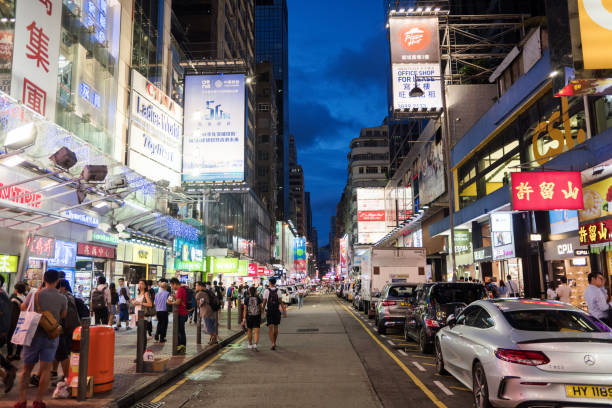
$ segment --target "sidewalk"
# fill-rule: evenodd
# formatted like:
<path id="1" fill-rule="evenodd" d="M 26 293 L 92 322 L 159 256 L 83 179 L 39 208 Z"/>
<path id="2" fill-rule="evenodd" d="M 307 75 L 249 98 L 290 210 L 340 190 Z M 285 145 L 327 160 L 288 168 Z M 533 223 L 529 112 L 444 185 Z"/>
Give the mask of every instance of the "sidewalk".
<path id="1" fill-rule="evenodd" d="M 242 331 L 237 322 L 237 310 L 232 308 L 232 330 L 227 330 L 227 314 L 226 309 L 220 313 L 219 334 L 220 344 L 215 346 L 207 346 L 209 336 L 202 331 L 202 345 L 196 345 L 196 324 L 186 324 L 187 344 L 187 351 L 186 355 L 172 357 L 172 321 L 168 325 L 168 343 L 154 343 L 154 338 L 148 338 L 148 348 L 158 357 L 171 357 L 168 369 L 165 373 L 136 373 L 136 329 L 127 330 L 124 328 L 116 332 L 115 343 L 114 382 L 112 391 L 102 394 L 95 394 L 93 398 L 80 403 L 74 399 L 64 399 L 52 400 L 51 396 L 55 387 L 50 387 L 46 402 L 49 407 L 101 407 L 105 406 L 126 407 L 131 405 L 160 386 L 199 362 L 219 348 L 240 337 Z M 0 394 L 0 408 L 12 407 L 18 396 L 18 379 L 13 389 L 9 394 Z M 29 388 L 28 399 L 30 407 L 35 394 L 35 388 Z M 21 371 L 21 362 L 16 362 L 17 367 Z M 157 322 L 153 321 L 153 332 Z"/>

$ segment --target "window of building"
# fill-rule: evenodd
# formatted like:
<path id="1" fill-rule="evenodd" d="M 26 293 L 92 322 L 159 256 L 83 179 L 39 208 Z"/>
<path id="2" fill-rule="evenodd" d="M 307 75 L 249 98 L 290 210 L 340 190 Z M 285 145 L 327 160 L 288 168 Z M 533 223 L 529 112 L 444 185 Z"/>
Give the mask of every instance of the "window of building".
<path id="1" fill-rule="evenodd" d="M 258 140 L 259 143 L 269 143 L 270 139 L 270 136 L 267 134 L 262 134 L 264 135 L 259 135 Z"/>
<path id="2" fill-rule="evenodd" d="M 261 160 L 264 161 L 269 160 L 269 152 L 267 151 L 258 151 L 257 154 L 257 160 Z"/>
<path id="3" fill-rule="evenodd" d="M 270 109 L 270 105 L 266 103 L 262 103 L 258 104 L 258 111 L 263 112 L 268 112 Z"/>
<path id="4" fill-rule="evenodd" d="M 366 167 L 366 174 L 377 174 L 379 171 L 378 167 Z"/>
<path id="5" fill-rule="evenodd" d="M 359 174 L 363 174 L 364 172 L 364 167 L 359 167 Z"/>
<path id="6" fill-rule="evenodd" d="M 260 177 L 265 177 L 267 176 L 269 171 L 267 166 L 257 166 L 257 176 Z"/>

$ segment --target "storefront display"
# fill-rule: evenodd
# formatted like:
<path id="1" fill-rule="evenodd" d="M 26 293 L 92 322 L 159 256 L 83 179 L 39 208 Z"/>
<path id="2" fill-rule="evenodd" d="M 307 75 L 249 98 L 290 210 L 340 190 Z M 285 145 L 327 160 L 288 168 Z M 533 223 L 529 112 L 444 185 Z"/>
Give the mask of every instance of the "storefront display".
<path id="1" fill-rule="evenodd" d="M 553 281 L 558 285 L 561 281 L 561 277 L 565 277 L 571 289 L 571 293 L 570 300 L 573 305 L 585 309 L 586 305 L 583 296 L 584 291 L 588 285 L 588 279 L 587 277 L 590 272 L 590 260 L 588 256 L 577 256 L 576 253 L 581 254 L 588 248 L 581 246 L 578 236 L 566 239 L 547 242 L 544 243 L 544 258 L 547 264 L 548 270 L 548 281 Z"/>
<path id="2" fill-rule="evenodd" d="M 77 243 L 77 260 L 76 264 L 75 283 L 78 292 L 80 285 L 83 289 L 82 293 L 88 303 L 91 291 L 97 284 L 97 279 L 103 275 L 110 282 L 110 274 L 106 271 L 111 269 L 107 267 L 107 260 L 115 259 L 115 249 L 110 247 L 87 243 Z"/>
<path id="3" fill-rule="evenodd" d="M 136 285 L 140 279 L 146 279 L 155 280 L 161 277 L 163 273 L 163 267 L 166 255 L 165 247 L 149 245 L 141 242 L 127 241 L 120 241 L 116 249 L 116 257 L 117 261 L 121 261 L 123 265 L 122 275 L 115 274 L 118 276 L 124 276 L 127 282 L 132 285 Z"/>
<path id="4" fill-rule="evenodd" d="M 8 292 L 10 292 L 10 288 L 14 287 L 18 265 L 18 256 L 4 255 L 0 255 L 0 274 L 5 278 L 5 284 L 4 289 Z"/>
<path id="5" fill-rule="evenodd" d="M 25 273 L 24 278 L 27 284 L 32 288 L 39 288 L 43 281 L 44 268 L 44 264 L 42 260 L 34 259 L 30 259 L 28 263 L 28 267 Z"/>
<path id="6" fill-rule="evenodd" d="M 74 280 L 76 263 L 77 245 L 75 242 L 56 240 L 55 243 L 55 256 L 47 261 L 47 269 L 54 269 L 63 274 L 65 279 L 67 280 L 74 292 Z"/>

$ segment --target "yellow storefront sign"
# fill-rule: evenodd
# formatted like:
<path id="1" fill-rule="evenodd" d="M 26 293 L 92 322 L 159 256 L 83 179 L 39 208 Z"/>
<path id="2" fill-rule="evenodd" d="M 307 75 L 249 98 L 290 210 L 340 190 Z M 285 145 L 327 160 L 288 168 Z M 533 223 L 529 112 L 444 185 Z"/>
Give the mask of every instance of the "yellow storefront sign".
<path id="1" fill-rule="evenodd" d="M 153 247 L 137 244 L 133 244 L 132 247 L 133 252 L 133 256 L 132 260 L 134 263 L 147 264 L 153 264 L 153 252 L 154 248 Z"/>
<path id="2" fill-rule="evenodd" d="M 612 68 L 612 54 L 609 47 L 612 40 L 612 0 L 578 0 L 578 7 L 580 26 L 581 42 L 584 65 L 584 69 L 608 69 Z"/>

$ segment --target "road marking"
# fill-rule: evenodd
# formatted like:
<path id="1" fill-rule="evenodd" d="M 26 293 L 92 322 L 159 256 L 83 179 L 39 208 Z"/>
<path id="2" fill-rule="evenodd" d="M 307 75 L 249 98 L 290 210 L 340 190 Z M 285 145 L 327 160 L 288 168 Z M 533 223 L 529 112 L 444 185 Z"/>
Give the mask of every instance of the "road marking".
<path id="1" fill-rule="evenodd" d="M 422 364 L 430 366 L 436 366 L 436 364 L 431 363 L 427 363 L 423 362 Z"/>
<path id="2" fill-rule="evenodd" d="M 470 390 L 468 388 L 459 386 L 449 386 L 449 388 L 452 388 L 457 390 L 470 392 Z"/>
<path id="3" fill-rule="evenodd" d="M 435 359 L 434 357 L 418 355 L 413 355 L 415 354 L 411 355 L 411 357 L 427 359 L 433 359 L 431 360 Z"/>
<path id="4" fill-rule="evenodd" d="M 386 338 L 386 335 L 382 334 L 381 333 L 381 337 Z"/>
<path id="5" fill-rule="evenodd" d="M 450 396 L 454 395 L 455 394 L 446 387 L 439 381 L 433 381 L 434 384 L 447 395 Z"/>
<path id="6" fill-rule="evenodd" d="M 402 350 L 398 350 L 398 351 L 402 356 L 407 357 L 408 357 L 407 353 L 406 353 Z"/>
<path id="7" fill-rule="evenodd" d="M 412 364 L 418 369 L 422 372 L 424 372 L 427 370 L 417 362 L 415 361 L 413 361 Z"/>
<path id="8" fill-rule="evenodd" d="M 391 346 L 395 347 L 395 343 L 392 341 L 391 340 L 387 340 L 387 341 Z"/>
<path id="9" fill-rule="evenodd" d="M 184 384 L 190 377 L 185 376 L 185 377 L 161 393 L 150 402 L 154 403 L 158 402 L 163 399 L 169 394 Z M 205 369 L 214 362 L 226 353 L 232 349 L 230 348 L 219 350 L 215 356 L 203 364 L 195 370 L 189 373 L 189 375 L 195 374 Z M 247 337 L 246 335 L 241 338 L 235 342 L 239 344 L 245 340 Z"/>
<path id="10" fill-rule="evenodd" d="M 382 343 L 372 331 L 368 329 L 366 325 L 360 322 L 363 328 L 370 336 L 395 362 L 410 378 L 416 386 L 420 388 L 429 399 L 434 403 L 436 407 L 441 408 L 448 408 L 443 402 L 439 400 L 435 394 L 412 372 L 390 349 Z M 356 319 L 357 319 L 350 310 L 340 303 L 337 303 L 341 306 L 350 314 Z"/>

